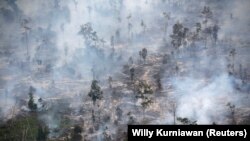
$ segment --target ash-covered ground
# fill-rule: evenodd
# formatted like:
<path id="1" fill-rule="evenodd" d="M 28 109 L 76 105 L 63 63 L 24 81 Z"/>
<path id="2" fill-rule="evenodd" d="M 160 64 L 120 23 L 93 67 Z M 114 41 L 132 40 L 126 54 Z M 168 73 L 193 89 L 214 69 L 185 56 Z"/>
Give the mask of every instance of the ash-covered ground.
<path id="1" fill-rule="evenodd" d="M 250 124 L 250 119 L 250 55 L 250 28 L 249 8 L 250 4 L 249 0 L 191 0 L 187 1 L 177 0 L 69 0 L 1 0 L 0 5 L 0 118 L 0 140 L 8 141 L 51 140 L 75 140 L 126 140 L 127 124 Z"/>

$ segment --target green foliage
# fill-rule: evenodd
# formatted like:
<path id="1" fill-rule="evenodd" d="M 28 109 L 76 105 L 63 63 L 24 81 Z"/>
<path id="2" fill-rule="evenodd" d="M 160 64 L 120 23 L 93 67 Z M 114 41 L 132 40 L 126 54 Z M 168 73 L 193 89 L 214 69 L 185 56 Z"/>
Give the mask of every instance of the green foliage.
<path id="1" fill-rule="evenodd" d="M 196 32 L 197 34 L 200 33 L 201 29 L 201 23 L 197 22 L 199 23 L 196 23 Z"/>
<path id="2" fill-rule="evenodd" d="M 0 140 L 3 141 L 18 141 L 22 140 L 29 141 L 33 141 L 37 139 L 41 139 L 38 141 L 42 141 L 46 140 L 48 133 L 47 127 L 45 126 L 41 126 L 42 124 L 37 118 L 37 116 L 32 114 L 24 117 L 18 117 L 14 119 L 8 121 L 3 125 L 0 126 Z M 43 139 L 45 140 L 42 140 Z"/>
<path id="3" fill-rule="evenodd" d="M 210 7 L 206 6 L 204 6 L 204 8 L 202 12 L 201 12 L 205 19 L 204 23 L 207 23 L 207 19 L 212 18 L 212 14 L 213 16 L 211 9 L 210 11 Z"/>
<path id="4" fill-rule="evenodd" d="M 147 56 L 147 49 L 145 48 L 143 48 L 141 53 L 142 57 L 144 60 L 144 62 Z"/>
<path id="5" fill-rule="evenodd" d="M 78 125 L 76 125 L 75 124 L 74 129 L 71 135 L 71 141 L 81 141 L 82 139 L 81 132 L 82 134 L 82 127 Z"/>
<path id="6" fill-rule="evenodd" d="M 46 141 L 47 139 L 48 133 L 49 135 L 49 130 L 47 126 L 39 125 L 38 130 L 37 137 L 37 141 Z"/>
<path id="7" fill-rule="evenodd" d="M 74 133 L 79 134 L 82 132 L 82 127 L 78 126 L 80 125 L 75 125 L 74 129 Z"/>
<path id="8" fill-rule="evenodd" d="M 111 141 L 112 140 L 111 137 L 110 133 L 107 127 L 106 127 L 103 133 L 103 140 L 106 141 Z"/>
<path id="9" fill-rule="evenodd" d="M 213 38 L 215 42 L 218 40 L 218 32 L 220 28 L 218 25 L 214 25 L 212 28 L 212 32 Z"/>
<path id="10" fill-rule="evenodd" d="M 28 108 L 32 111 L 36 111 L 37 109 L 37 104 L 34 103 L 33 92 L 35 91 L 33 87 L 30 87 L 29 94 Z"/>
<path id="11" fill-rule="evenodd" d="M 109 84 L 109 88 L 112 88 L 112 82 L 113 80 L 111 76 L 109 76 L 108 80 Z"/>
<path id="12" fill-rule="evenodd" d="M 89 93 L 88 92 L 88 96 L 92 98 L 93 104 L 95 105 L 96 100 L 97 100 L 100 99 L 98 100 L 102 99 L 103 95 L 102 96 L 103 92 L 102 93 L 101 88 L 98 84 L 98 81 L 97 80 L 93 80 L 91 85 L 91 89 Z"/>
<path id="13" fill-rule="evenodd" d="M 138 81 L 138 83 L 136 85 L 137 93 L 138 93 L 137 97 L 139 98 L 143 98 L 144 96 L 144 94 L 152 94 L 153 92 L 153 88 L 152 90 L 151 84 L 150 86 L 147 82 L 143 81 Z"/>
<path id="14" fill-rule="evenodd" d="M 234 57 L 236 54 L 236 49 L 234 47 L 230 52 L 229 56 L 230 56 Z"/>
<path id="15" fill-rule="evenodd" d="M 142 125 L 149 125 L 151 121 L 151 120 L 143 118 L 143 120 L 139 123 Z"/>
<path id="16" fill-rule="evenodd" d="M 135 69 L 133 68 L 131 68 L 130 71 L 130 75 L 132 82 L 134 79 Z"/>
<path id="17" fill-rule="evenodd" d="M 163 57 L 163 64 L 166 64 L 170 62 L 171 57 L 169 55 L 165 54 Z"/>
<path id="18" fill-rule="evenodd" d="M 236 124 L 235 111 L 235 105 L 229 102 L 228 104 L 227 102 L 227 105 L 230 111 L 230 117 L 232 121 L 231 120 L 231 124 Z"/>
<path id="19" fill-rule="evenodd" d="M 97 35 L 96 31 L 93 30 L 91 23 L 87 23 L 83 25 L 81 25 L 81 30 L 80 28 L 79 34 L 83 36 L 85 40 L 85 43 L 90 46 L 95 46 L 97 42 L 101 41 L 100 40 L 98 36 Z"/>
<path id="20" fill-rule="evenodd" d="M 59 129 L 67 129 L 71 127 L 72 125 L 72 121 L 67 117 L 61 117 L 60 124 L 59 125 Z"/>
<path id="21" fill-rule="evenodd" d="M 186 118 L 177 117 L 177 122 L 178 120 L 181 124 L 186 125 L 197 125 L 197 121 L 191 121 L 190 119 Z"/>
<path id="22" fill-rule="evenodd" d="M 152 99 L 151 99 L 147 97 L 146 96 L 143 100 L 143 102 L 141 104 L 143 108 L 147 108 L 149 105 L 153 103 Z"/>
<path id="23" fill-rule="evenodd" d="M 136 83 L 137 93 L 136 98 L 141 98 L 142 100 L 141 104 L 144 110 L 148 107 L 149 107 L 149 105 L 153 103 L 151 98 L 150 98 L 147 96 L 145 95 L 149 94 L 153 94 L 153 89 L 151 88 L 151 84 L 150 86 L 147 82 L 143 81 L 138 81 L 137 85 Z"/>
<path id="24" fill-rule="evenodd" d="M 172 35 L 169 36 L 172 38 L 171 44 L 174 46 L 172 47 L 178 48 L 182 45 L 182 41 L 183 29 L 183 25 L 178 22 L 176 24 L 175 23 L 173 27 L 173 31 Z"/>

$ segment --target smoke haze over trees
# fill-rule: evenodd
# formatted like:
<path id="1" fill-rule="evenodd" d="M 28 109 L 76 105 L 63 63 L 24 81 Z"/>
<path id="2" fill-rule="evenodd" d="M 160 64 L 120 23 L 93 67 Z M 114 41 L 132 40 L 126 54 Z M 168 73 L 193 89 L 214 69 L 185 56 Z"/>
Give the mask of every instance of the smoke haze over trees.
<path id="1" fill-rule="evenodd" d="M 249 98 L 250 94 L 250 40 L 250 33 L 249 0 L 192 0 L 186 1 L 178 0 L 38 0 L 1 0 L 0 6 L 0 140 L 71 140 L 121 140 L 126 139 L 126 124 L 249 124 L 250 112 Z M 14 130 L 9 134 L 5 133 Z"/>

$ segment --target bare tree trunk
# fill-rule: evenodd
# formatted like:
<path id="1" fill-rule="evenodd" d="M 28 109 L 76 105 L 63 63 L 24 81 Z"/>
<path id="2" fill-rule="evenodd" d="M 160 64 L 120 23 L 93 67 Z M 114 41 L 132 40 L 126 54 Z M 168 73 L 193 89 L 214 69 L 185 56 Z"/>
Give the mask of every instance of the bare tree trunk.
<path id="1" fill-rule="evenodd" d="M 235 60 L 235 56 L 234 55 L 232 56 L 233 58 L 232 62 L 233 60 L 232 65 L 232 69 L 234 75 L 235 72 L 234 66 L 235 62 L 234 64 Z"/>
<path id="2" fill-rule="evenodd" d="M 25 141 L 26 139 L 27 133 L 30 128 L 30 125 L 28 120 L 27 119 L 26 117 L 27 126 L 26 130 L 25 134 L 26 133 L 24 137 L 25 137 Z M 34 137 L 34 139 L 35 139 L 35 138 Z"/>
<path id="3" fill-rule="evenodd" d="M 207 33 L 205 31 L 205 50 L 207 47 Z M 205 30 L 207 30 L 207 18 L 205 18 L 205 22 L 206 20 L 205 25 Z"/>
<path id="4" fill-rule="evenodd" d="M 165 23 L 164 28 L 164 36 L 163 34 L 164 41 L 166 39 L 167 27 L 167 23 Z"/>
<path id="5" fill-rule="evenodd" d="M 30 58 L 29 50 L 29 47 L 28 34 L 26 29 L 25 34 L 25 40 L 26 44 L 27 58 L 28 62 Z"/>
<path id="6" fill-rule="evenodd" d="M 205 49 L 207 49 L 207 35 L 204 36 L 206 36 L 205 39 Z"/>
<path id="7" fill-rule="evenodd" d="M 145 108 L 143 106 L 143 123 L 145 120 Z"/>
<path id="8" fill-rule="evenodd" d="M 174 125 L 176 125 L 176 111 L 174 109 L 173 115 L 174 121 Z"/>
<path id="9" fill-rule="evenodd" d="M 173 110 L 172 108 L 173 114 L 173 121 L 174 123 L 172 124 L 176 125 L 176 111 L 177 107 L 175 101 L 174 103 L 173 101 L 172 106 Z"/>

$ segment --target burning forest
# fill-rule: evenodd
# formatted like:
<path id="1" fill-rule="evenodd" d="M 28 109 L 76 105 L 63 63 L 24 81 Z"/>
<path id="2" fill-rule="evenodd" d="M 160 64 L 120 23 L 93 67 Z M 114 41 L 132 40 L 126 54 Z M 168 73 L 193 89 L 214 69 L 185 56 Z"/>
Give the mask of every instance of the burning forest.
<path id="1" fill-rule="evenodd" d="M 1 0 L 0 5 L 0 127 L 0 141 L 7 141 L 103 141 L 127 140 L 127 124 L 205 125 L 216 124 L 220 125 L 231 124 L 235 125 L 250 124 L 250 33 L 249 0 L 192 0 L 186 1 L 178 0 L 37 0 Z"/>

